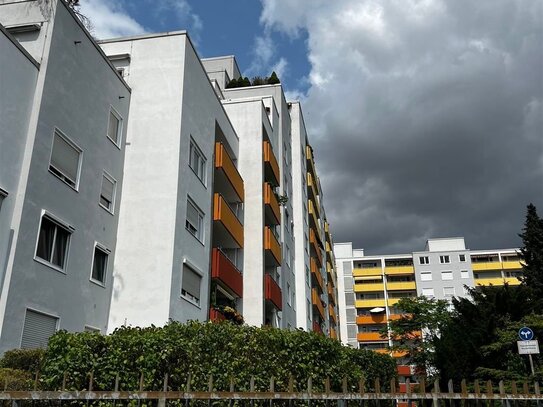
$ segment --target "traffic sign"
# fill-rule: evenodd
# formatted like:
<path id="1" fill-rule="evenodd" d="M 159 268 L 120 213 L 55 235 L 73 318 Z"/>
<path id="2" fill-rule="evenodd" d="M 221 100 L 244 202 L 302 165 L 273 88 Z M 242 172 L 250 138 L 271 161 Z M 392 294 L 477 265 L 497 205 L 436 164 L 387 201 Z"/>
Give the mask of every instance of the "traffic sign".
<path id="1" fill-rule="evenodd" d="M 529 355 L 534 354 L 538 354 L 540 353 L 539 349 L 539 345 L 537 340 L 524 340 L 520 341 L 517 341 L 518 348 L 519 354 L 527 354 Z"/>
<path id="2" fill-rule="evenodd" d="M 529 341 L 533 339 L 534 335 L 534 334 L 533 330 L 527 327 L 523 327 L 519 330 L 518 335 L 522 342 L 523 341 Z"/>

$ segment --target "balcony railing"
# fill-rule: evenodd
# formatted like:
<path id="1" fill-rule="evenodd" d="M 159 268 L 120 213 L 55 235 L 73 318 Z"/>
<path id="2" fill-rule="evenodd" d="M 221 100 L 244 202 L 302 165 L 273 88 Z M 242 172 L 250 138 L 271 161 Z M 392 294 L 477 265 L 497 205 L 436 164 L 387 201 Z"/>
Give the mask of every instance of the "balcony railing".
<path id="1" fill-rule="evenodd" d="M 319 269 L 314 258 L 312 256 L 310 259 L 310 270 L 312 275 L 313 275 L 317 282 L 322 292 L 324 290 L 324 286 L 322 277 Z"/>
<path id="2" fill-rule="evenodd" d="M 312 174 L 313 175 L 316 177 L 316 173 L 315 168 L 313 154 L 311 146 L 307 145 L 306 146 L 306 156 L 308 167 Z"/>
<path id="3" fill-rule="evenodd" d="M 317 309 L 319 313 L 324 320 L 325 317 L 325 313 L 324 308 L 322 304 L 322 302 L 316 288 L 312 288 L 312 303 Z"/>
<path id="4" fill-rule="evenodd" d="M 330 338 L 333 339 L 337 339 L 337 333 L 335 329 L 334 328 L 330 328 Z"/>
<path id="5" fill-rule="evenodd" d="M 381 277 L 382 275 L 382 271 L 381 267 L 375 267 L 373 268 L 354 268 L 353 271 L 353 277 L 363 277 L 376 276 L 376 278 Z"/>
<path id="6" fill-rule="evenodd" d="M 357 334 L 357 340 L 366 342 L 367 341 L 382 341 L 387 339 L 386 336 L 382 337 L 380 332 L 361 332 Z"/>
<path id="7" fill-rule="evenodd" d="M 356 323 L 359 325 L 370 324 L 382 324 L 387 322 L 387 319 L 386 314 L 382 313 L 383 314 L 358 315 L 356 319 Z M 396 320 L 400 319 L 401 315 L 397 314 L 391 314 L 388 319 L 389 320 Z"/>
<path id="8" fill-rule="evenodd" d="M 224 315 L 219 311 L 215 309 L 211 308 L 210 307 L 209 316 L 209 320 L 211 321 L 218 322 L 223 321 L 226 319 Z"/>
<path id="9" fill-rule="evenodd" d="M 270 302 L 274 304 L 274 305 L 278 310 L 282 310 L 282 292 L 279 286 L 268 273 L 265 276 L 265 299 Z"/>
<path id="10" fill-rule="evenodd" d="M 281 265 L 281 257 L 282 253 L 281 251 L 281 247 L 277 239 L 269 226 L 265 226 L 264 233 L 264 248 L 267 254 L 269 254 L 268 258 L 276 265 Z"/>
<path id="11" fill-rule="evenodd" d="M 314 321 L 313 324 L 313 331 L 321 334 L 323 333 L 322 329 L 319 323 Z"/>
<path id="12" fill-rule="evenodd" d="M 215 142 L 215 165 L 216 175 L 215 184 L 218 185 L 218 182 L 222 182 L 223 184 L 228 185 L 230 190 L 235 193 L 236 197 L 240 202 L 244 202 L 244 185 L 243 180 L 225 147 L 221 142 Z M 221 191 L 226 195 L 226 191 Z"/>
<path id="13" fill-rule="evenodd" d="M 213 248 L 212 253 L 212 278 L 217 280 L 237 297 L 241 298 L 243 294 L 243 277 L 241 273 L 226 255 L 216 248 Z"/>
<path id="14" fill-rule="evenodd" d="M 335 290 L 333 286 L 330 282 L 328 282 L 327 286 L 327 290 L 329 297 L 329 301 L 330 299 L 333 304 L 337 304 L 336 299 Z"/>
<path id="15" fill-rule="evenodd" d="M 386 299 L 383 298 L 379 299 L 367 299 L 355 300 L 355 307 L 358 308 L 380 307 L 385 307 L 385 300 Z"/>
<path id="16" fill-rule="evenodd" d="M 265 168 L 265 174 L 266 180 L 274 186 L 279 186 L 280 182 L 280 172 L 278 163 L 276 158 L 273 152 L 272 144 L 267 140 L 263 142 L 263 152 Z"/>
<path id="17" fill-rule="evenodd" d="M 415 281 L 408 281 L 406 282 L 387 282 L 387 290 L 414 290 L 416 289 L 416 285 Z"/>
<path id="18" fill-rule="evenodd" d="M 317 186 L 311 173 L 309 172 L 307 172 L 307 181 L 308 191 L 311 198 L 316 200 L 317 198 Z"/>
<path id="19" fill-rule="evenodd" d="M 364 283 L 356 282 L 354 286 L 354 292 L 384 292 L 384 283 Z"/>
<path id="20" fill-rule="evenodd" d="M 332 304 L 329 304 L 328 307 L 328 312 L 331 319 L 337 324 L 337 319 L 335 310 Z"/>
<path id="21" fill-rule="evenodd" d="M 220 242 L 223 247 L 227 247 L 232 246 L 238 248 L 242 248 L 244 243 L 244 235 L 243 226 L 228 204 L 219 193 L 214 193 L 214 200 L 213 217 L 214 223 L 218 226 L 214 231 L 214 238 L 215 242 Z"/>
<path id="22" fill-rule="evenodd" d="M 503 268 L 504 270 L 508 270 L 515 269 L 521 270 L 522 269 L 522 265 L 520 261 L 504 261 L 502 262 Z"/>
<path id="23" fill-rule="evenodd" d="M 413 265 L 409 265 L 407 266 L 386 266 L 385 269 L 385 274 L 390 275 L 412 274 L 414 274 L 414 269 Z"/>
<path id="24" fill-rule="evenodd" d="M 280 207 L 277 198 L 270 183 L 266 182 L 264 185 L 264 201 L 266 213 L 269 219 L 271 219 L 273 224 L 281 224 Z"/>
<path id="25" fill-rule="evenodd" d="M 314 232 L 313 228 L 310 228 L 310 236 L 309 238 L 311 250 L 312 253 L 318 261 L 318 267 L 322 267 L 322 255 L 315 232 Z"/>

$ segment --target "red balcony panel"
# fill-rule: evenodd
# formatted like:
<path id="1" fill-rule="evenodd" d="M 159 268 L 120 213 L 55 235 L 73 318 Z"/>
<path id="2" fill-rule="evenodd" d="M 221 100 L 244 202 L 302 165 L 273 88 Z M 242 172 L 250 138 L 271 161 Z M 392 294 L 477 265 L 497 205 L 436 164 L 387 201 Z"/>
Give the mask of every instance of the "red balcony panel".
<path id="1" fill-rule="evenodd" d="M 408 365 L 398 365 L 397 368 L 397 372 L 399 376 L 411 376 L 411 367 Z"/>
<path id="2" fill-rule="evenodd" d="M 313 331 L 318 333 L 323 334 L 323 332 L 321 328 L 320 324 L 314 321 L 313 324 Z"/>
<path id="3" fill-rule="evenodd" d="M 243 276 L 233 263 L 217 248 L 213 248 L 212 255 L 212 278 L 218 280 L 238 297 L 241 298 L 243 291 Z"/>
<path id="4" fill-rule="evenodd" d="M 226 319 L 224 315 L 219 311 L 215 309 L 211 308 L 210 307 L 209 319 L 210 321 L 217 322 L 223 321 Z"/>
<path id="5" fill-rule="evenodd" d="M 269 274 L 265 274 L 265 299 L 272 302 L 278 310 L 282 310 L 282 293 L 281 289 L 277 283 L 273 279 Z"/>

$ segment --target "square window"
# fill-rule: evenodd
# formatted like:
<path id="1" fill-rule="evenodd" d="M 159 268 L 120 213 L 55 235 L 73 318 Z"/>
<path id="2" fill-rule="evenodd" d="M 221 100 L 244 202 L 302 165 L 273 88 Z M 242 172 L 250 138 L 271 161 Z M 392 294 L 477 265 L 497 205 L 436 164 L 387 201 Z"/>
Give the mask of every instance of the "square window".
<path id="1" fill-rule="evenodd" d="M 47 216 L 43 216 L 41 222 L 36 251 L 36 256 L 47 263 L 61 270 L 65 269 L 68 248 L 71 232 L 67 229 L 51 219 Z"/>
<path id="2" fill-rule="evenodd" d="M 453 280 L 453 275 L 452 271 L 442 271 L 441 274 L 441 279 L 444 280 Z"/>
<path id="3" fill-rule="evenodd" d="M 423 288 L 422 291 L 422 295 L 427 297 L 430 298 L 434 298 L 434 289 L 432 288 Z"/>
<path id="4" fill-rule="evenodd" d="M 419 262 L 421 265 L 428 264 L 429 264 L 429 257 L 427 256 L 420 256 L 419 258 Z"/>
<path id="5" fill-rule="evenodd" d="M 460 262 L 464 262 L 466 261 L 466 257 L 465 254 L 460 254 L 459 256 L 459 260 Z"/>
<path id="6" fill-rule="evenodd" d="M 427 271 L 429 272 L 421 272 L 420 277 L 421 275 L 421 281 L 431 281 L 432 279 L 432 275 L 431 271 Z"/>
<path id="7" fill-rule="evenodd" d="M 187 202 L 186 225 L 186 229 L 195 237 L 201 242 L 203 242 L 203 225 L 204 215 L 202 211 L 189 199 Z"/>
<path id="8" fill-rule="evenodd" d="M 116 181 L 112 177 L 105 173 L 103 173 L 101 189 L 100 200 L 100 205 L 105 209 L 112 213 L 114 209 L 114 202 L 116 186 Z"/>
<path id="9" fill-rule="evenodd" d="M 21 349 L 27 349 L 46 348 L 49 338 L 56 332 L 58 324 L 58 318 L 36 311 L 30 309 L 26 309 L 21 342 Z"/>
<path id="10" fill-rule="evenodd" d="M 206 159 L 205 157 L 192 138 L 190 139 L 189 158 L 189 166 L 205 186 L 206 181 Z"/>
<path id="11" fill-rule="evenodd" d="M 91 280 L 98 282 L 103 285 L 105 283 L 107 271 L 108 259 L 108 250 L 103 249 L 96 245 L 94 251 L 93 264 L 91 276 Z"/>
<path id="12" fill-rule="evenodd" d="M 183 267 L 182 282 L 181 295 L 185 298 L 194 303 L 198 305 L 200 304 L 200 288 L 202 279 L 201 275 L 196 272 L 192 269 L 186 264 L 184 264 Z"/>
<path id="13" fill-rule="evenodd" d="M 461 278 L 464 279 L 470 278 L 469 277 L 469 272 L 466 270 L 462 270 L 461 273 Z"/>
<path id="14" fill-rule="evenodd" d="M 442 264 L 446 264 L 450 263 L 450 256 L 448 255 L 443 255 L 439 256 L 440 258 L 440 263 Z"/>
<path id="15" fill-rule="evenodd" d="M 82 150 L 80 149 L 57 129 L 55 129 L 52 149 L 49 167 L 49 170 L 55 175 L 76 190 L 78 187 L 78 183 Z"/>
<path id="16" fill-rule="evenodd" d="M 444 296 L 447 297 L 451 297 L 455 295 L 455 291 L 454 287 L 445 287 L 443 288 Z"/>
<path id="17" fill-rule="evenodd" d="M 121 127 L 122 121 L 120 116 L 115 110 L 111 109 L 109 114 L 108 129 L 107 136 L 115 145 L 120 146 L 121 131 Z M 121 74 L 122 77 L 122 73 Z"/>

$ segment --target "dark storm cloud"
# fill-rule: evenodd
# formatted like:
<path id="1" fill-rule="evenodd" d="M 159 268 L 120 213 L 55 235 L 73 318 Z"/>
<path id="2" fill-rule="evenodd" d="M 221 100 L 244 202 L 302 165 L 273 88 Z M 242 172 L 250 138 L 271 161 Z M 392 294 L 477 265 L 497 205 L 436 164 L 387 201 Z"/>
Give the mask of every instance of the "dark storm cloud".
<path id="1" fill-rule="evenodd" d="M 304 1 L 298 1 L 298 15 L 291 10 L 289 19 L 281 21 L 281 14 L 270 18 L 269 7 L 281 10 L 276 1 L 264 2 L 263 21 L 270 26 L 293 33 L 298 26 L 308 30 L 312 85 L 304 102 L 304 109 L 315 151 L 318 168 L 325 195 L 327 213 L 336 241 L 349 241 L 371 253 L 407 252 L 423 248 L 426 238 L 464 235 L 469 248 L 504 248 L 518 245 L 526 204 L 533 202 L 543 211 L 543 3 L 539 0 L 499 1 L 494 0 L 404 1 L 343 1 L 311 7 Z"/>

